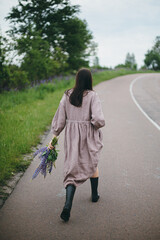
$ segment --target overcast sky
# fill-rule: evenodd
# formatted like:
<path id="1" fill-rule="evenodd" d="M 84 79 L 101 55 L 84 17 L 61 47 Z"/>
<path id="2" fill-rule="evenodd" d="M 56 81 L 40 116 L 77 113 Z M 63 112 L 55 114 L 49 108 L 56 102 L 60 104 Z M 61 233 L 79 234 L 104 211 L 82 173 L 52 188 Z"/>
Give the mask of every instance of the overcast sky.
<path id="1" fill-rule="evenodd" d="M 112 67 L 120 63 L 124 63 L 127 52 L 134 53 L 137 62 L 139 67 L 143 65 L 144 55 L 153 45 L 156 36 L 160 35 L 160 0 L 92 0 L 71 0 L 72 4 L 80 4 L 81 13 L 79 15 L 80 18 L 85 19 L 88 23 L 88 27 L 92 32 L 95 40 L 98 44 L 98 55 L 101 65 Z M 10 11 L 11 7 L 17 5 L 18 0 L 0 0 L 0 26 L 3 34 L 9 27 L 8 24 L 3 20 L 6 15 Z"/>

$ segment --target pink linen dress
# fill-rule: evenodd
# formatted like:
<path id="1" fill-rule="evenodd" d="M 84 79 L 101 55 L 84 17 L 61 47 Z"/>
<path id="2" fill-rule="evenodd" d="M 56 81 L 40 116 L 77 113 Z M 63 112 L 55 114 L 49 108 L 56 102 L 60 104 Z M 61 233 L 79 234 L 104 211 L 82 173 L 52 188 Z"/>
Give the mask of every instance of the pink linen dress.
<path id="1" fill-rule="evenodd" d="M 65 155 L 64 164 L 64 188 L 69 184 L 75 185 L 76 187 L 83 183 L 95 173 L 97 168 L 99 157 L 98 159 L 99 152 L 103 146 L 102 139 L 102 133 L 99 128 L 103 127 L 105 124 L 104 116 L 102 110 L 100 100 L 96 92 L 91 90 L 84 93 L 82 104 L 81 108 L 73 105 L 69 102 L 69 97 L 65 92 L 61 100 L 58 108 L 56 112 L 52 121 L 52 125 L 51 130 L 54 135 L 58 136 L 65 127 L 64 148 Z"/>

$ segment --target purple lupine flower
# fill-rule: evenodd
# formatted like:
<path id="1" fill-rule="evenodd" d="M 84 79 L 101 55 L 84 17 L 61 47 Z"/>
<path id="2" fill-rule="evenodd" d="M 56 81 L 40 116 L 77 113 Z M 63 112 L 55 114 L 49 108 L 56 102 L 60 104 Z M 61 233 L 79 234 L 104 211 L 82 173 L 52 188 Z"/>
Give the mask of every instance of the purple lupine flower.
<path id="1" fill-rule="evenodd" d="M 51 173 L 53 165 L 53 162 L 50 163 L 49 173 Z"/>
<path id="2" fill-rule="evenodd" d="M 47 150 L 47 147 L 42 147 L 44 148 L 39 149 L 35 152 L 33 156 L 35 157 L 35 156 L 41 152 L 43 152 Z"/>
<path id="3" fill-rule="evenodd" d="M 41 172 L 42 176 L 43 174 L 45 179 L 47 173 L 47 169 L 48 167 L 48 172 L 51 173 L 53 165 L 53 163 L 55 167 L 55 162 L 57 158 L 58 154 L 56 149 L 55 148 L 56 143 L 57 145 L 58 139 L 55 137 L 52 141 L 52 146 L 54 146 L 54 147 L 51 151 L 48 147 L 44 147 L 38 150 L 34 153 L 34 157 L 40 153 L 39 160 L 40 158 L 41 162 L 37 169 L 35 171 L 32 177 L 32 179 L 36 178 L 39 173 Z"/>

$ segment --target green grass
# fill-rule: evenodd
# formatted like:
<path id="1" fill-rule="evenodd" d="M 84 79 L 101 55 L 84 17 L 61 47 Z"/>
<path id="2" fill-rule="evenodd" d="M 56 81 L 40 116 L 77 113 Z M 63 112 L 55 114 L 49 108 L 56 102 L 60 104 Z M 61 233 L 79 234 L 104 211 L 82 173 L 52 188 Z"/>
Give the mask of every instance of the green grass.
<path id="1" fill-rule="evenodd" d="M 1 134 L 0 143 L 0 183 L 1 185 L 5 183 L 5 180 L 9 179 L 13 173 L 21 170 L 24 171 L 30 163 L 29 161 L 23 161 L 23 154 L 31 152 L 31 146 L 36 146 L 40 139 L 39 136 L 45 131 L 47 127 L 50 123 L 56 110 L 60 100 L 64 92 L 64 88 L 70 88 L 73 84 L 73 80 L 66 83 L 61 82 L 56 84 L 56 90 L 49 90 L 49 85 L 52 89 L 53 84 L 46 84 L 43 86 L 33 89 L 34 88 L 20 92 L 13 92 L 1 94 L 0 97 L 1 104 L 0 111 L 0 136 Z"/>
<path id="2" fill-rule="evenodd" d="M 24 171 L 30 163 L 30 161 L 23 161 L 23 154 L 31 152 L 31 147 L 37 145 L 40 140 L 40 136 L 46 129 L 51 123 L 51 121 L 58 106 L 60 100 L 65 90 L 72 87 L 74 84 L 74 79 L 70 79 L 69 81 L 62 81 L 55 84 L 44 84 L 37 87 L 18 92 L 7 92 L 0 94 L 0 103 L 1 101 L 0 110 L 0 163 L 0 183 L 1 185 L 5 184 L 5 181 L 11 177 L 13 173 L 21 170 Z M 119 76 L 134 73 L 136 73 L 132 71 L 121 70 L 117 71 L 106 71 L 93 74 L 94 86 L 100 82 Z"/>

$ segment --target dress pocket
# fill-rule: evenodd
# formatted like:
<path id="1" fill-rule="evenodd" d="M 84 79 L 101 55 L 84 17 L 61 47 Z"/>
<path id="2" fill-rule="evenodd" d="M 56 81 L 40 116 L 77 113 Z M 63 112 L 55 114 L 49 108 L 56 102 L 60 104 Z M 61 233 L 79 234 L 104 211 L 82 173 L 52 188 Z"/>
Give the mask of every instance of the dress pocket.
<path id="1" fill-rule="evenodd" d="M 100 129 L 96 130 L 95 131 L 95 141 L 98 152 L 103 146 L 103 142 L 102 144 L 103 137 L 102 133 Z"/>
<path id="2" fill-rule="evenodd" d="M 102 143 L 103 139 L 103 135 L 101 130 L 99 129 L 98 128 L 99 134 L 99 139 Z"/>

